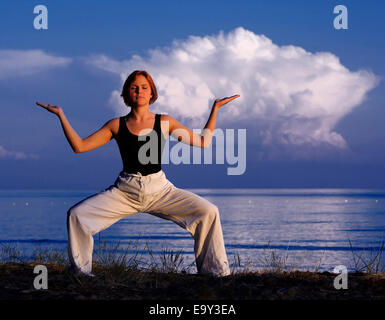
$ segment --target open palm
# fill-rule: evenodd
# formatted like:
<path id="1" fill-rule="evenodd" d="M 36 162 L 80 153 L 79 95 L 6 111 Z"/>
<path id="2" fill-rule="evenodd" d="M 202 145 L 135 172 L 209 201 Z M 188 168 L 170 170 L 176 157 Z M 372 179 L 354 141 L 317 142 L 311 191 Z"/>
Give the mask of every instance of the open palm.
<path id="1" fill-rule="evenodd" d="M 226 97 L 221 99 L 216 99 L 214 103 L 214 105 L 218 107 L 219 108 L 231 101 L 239 97 L 240 95 L 238 94 L 236 95 L 234 95 L 230 97 Z"/>
<path id="2" fill-rule="evenodd" d="M 42 107 L 48 111 L 57 115 L 58 115 L 62 112 L 62 108 L 58 106 L 50 105 L 52 104 L 47 104 L 47 105 L 40 102 L 36 102 L 37 105 Z"/>

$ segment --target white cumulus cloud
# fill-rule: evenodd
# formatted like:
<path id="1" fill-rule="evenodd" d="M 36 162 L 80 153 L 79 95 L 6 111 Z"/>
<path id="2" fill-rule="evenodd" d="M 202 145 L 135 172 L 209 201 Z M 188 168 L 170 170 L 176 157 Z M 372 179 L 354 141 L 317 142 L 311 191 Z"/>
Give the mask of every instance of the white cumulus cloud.
<path id="1" fill-rule="evenodd" d="M 41 50 L 36 49 L 32 50 L 7 50 L 0 50 L 0 80 L 8 78 L 29 75 L 34 74 L 46 69 L 54 67 L 59 67 L 66 66 L 73 60 L 70 58 L 62 57 L 58 57 L 50 55 Z"/>
<path id="2" fill-rule="evenodd" d="M 227 127 L 237 123 L 247 124 L 247 128 L 258 135 L 262 146 L 269 148 L 281 146 L 298 150 L 298 146 L 313 146 L 326 145 L 341 149 L 348 148 L 344 138 L 334 130 L 337 122 L 363 102 L 368 92 L 378 84 L 379 80 L 372 72 L 364 70 L 352 71 L 342 65 L 338 57 L 328 52 L 311 53 L 300 47 L 292 45 L 278 46 L 265 36 L 239 27 L 228 33 L 221 32 L 203 37 L 191 36 L 184 40 L 175 40 L 169 47 L 157 48 L 149 51 L 147 56 L 134 55 L 126 60 L 118 61 L 103 55 L 90 56 L 87 63 L 120 76 L 122 85 L 129 73 L 137 69 L 145 69 L 152 75 L 157 86 L 159 97 L 153 108 L 154 112 L 169 113 L 186 124 L 202 126 L 206 122 L 213 99 L 238 94 L 242 96 L 221 109 L 218 121 L 224 121 Z M 111 93 L 110 102 L 120 115 L 128 111 L 120 98 L 121 86 Z"/>

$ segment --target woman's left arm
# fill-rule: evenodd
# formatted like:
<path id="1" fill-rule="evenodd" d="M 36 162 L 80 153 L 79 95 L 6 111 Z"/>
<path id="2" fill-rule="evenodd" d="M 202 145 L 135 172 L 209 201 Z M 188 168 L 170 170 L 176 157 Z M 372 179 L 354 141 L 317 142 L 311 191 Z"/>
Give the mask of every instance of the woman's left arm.
<path id="1" fill-rule="evenodd" d="M 167 115 L 163 115 L 164 120 L 168 121 L 169 128 L 168 129 L 169 134 L 179 141 L 180 141 L 189 145 L 204 148 L 206 148 L 210 146 L 212 140 L 212 136 L 215 128 L 217 115 L 218 112 L 221 107 L 231 101 L 239 97 L 241 95 L 233 95 L 233 96 L 220 99 L 216 99 L 213 105 L 207 122 L 201 134 L 199 135 L 190 129 L 184 126 L 172 117 Z"/>

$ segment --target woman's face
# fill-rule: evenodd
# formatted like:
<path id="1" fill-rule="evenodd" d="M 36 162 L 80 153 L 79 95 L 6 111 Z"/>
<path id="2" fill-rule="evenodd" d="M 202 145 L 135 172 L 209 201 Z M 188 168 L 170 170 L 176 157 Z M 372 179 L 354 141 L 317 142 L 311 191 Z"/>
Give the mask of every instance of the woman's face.
<path id="1" fill-rule="evenodd" d="M 152 96 L 152 92 L 151 87 L 147 79 L 142 75 L 137 75 L 134 80 L 130 85 L 129 89 L 130 95 L 130 101 L 133 106 L 136 106 L 149 105 L 150 100 Z"/>

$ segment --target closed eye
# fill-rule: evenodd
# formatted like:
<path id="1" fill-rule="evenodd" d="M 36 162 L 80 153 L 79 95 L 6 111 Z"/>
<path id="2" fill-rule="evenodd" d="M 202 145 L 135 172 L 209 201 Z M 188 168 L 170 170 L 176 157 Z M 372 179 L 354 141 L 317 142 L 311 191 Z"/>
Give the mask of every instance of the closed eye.
<path id="1" fill-rule="evenodd" d="M 146 86 L 142 86 L 142 89 L 148 89 L 148 87 Z M 136 86 L 132 86 L 131 89 L 135 89 L 138 87 Z"/>

